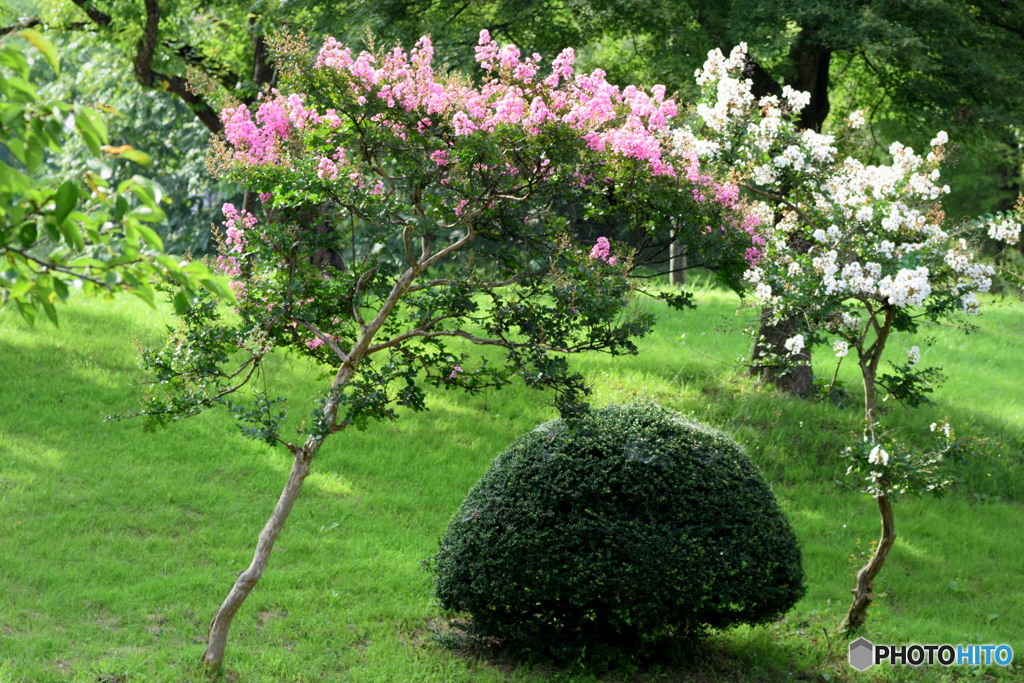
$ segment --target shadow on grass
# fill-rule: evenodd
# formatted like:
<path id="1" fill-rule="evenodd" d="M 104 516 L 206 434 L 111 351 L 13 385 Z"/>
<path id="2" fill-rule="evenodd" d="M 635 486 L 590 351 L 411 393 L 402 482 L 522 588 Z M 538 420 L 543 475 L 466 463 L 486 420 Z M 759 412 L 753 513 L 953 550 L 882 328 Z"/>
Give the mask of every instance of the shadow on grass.
<path id="1" fill-rule="evenodd" d="M 730 681 L 772 682 L 782 680 L 821 680 L 820 675 L 826 668 L 836 668 L 833 641 L 797 643 L 780 638 L 771 626 L 745 627 L 724 632 L 713 632 L 701 640 L 666 638 L 641 657 L 629 649 L 606 646 L 592 648 L 567 661 L 554 661 L 531 652 L 506 647 L 496 640 L 474 638 L 466 635 L 463 622 L 440 617 L 427 620 L 424 627 L 406 636 L 414 647 L 425 649 L 444 649 L 454 656 L 507 675 L 531 675 L 554 681 L 600 681 L 608 683 L 637 683 L 649 681 L 687 681 L 695 683 Z"/>

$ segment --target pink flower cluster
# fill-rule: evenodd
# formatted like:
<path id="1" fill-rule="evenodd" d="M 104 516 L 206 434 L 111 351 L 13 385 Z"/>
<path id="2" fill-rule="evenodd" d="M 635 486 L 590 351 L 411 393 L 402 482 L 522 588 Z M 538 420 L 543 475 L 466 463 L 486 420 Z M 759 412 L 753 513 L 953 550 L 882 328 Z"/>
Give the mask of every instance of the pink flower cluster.
<path id="1" fill-rule="evenodd" d="M 222 207 L 222 211 L 225 218 L 225 233 L 223 245 L 217 263 L 219 270 L 232 279 L 229 284 L 240 298 L 244 293 L 244 283 L 237 280 L 242 274 L 241 267 L 238 257 L 243 254 L 248 243 L 245 232 L 252 229 L 257 223 L 256 217 L 245 211 L 239 211 L 233 204 L 225 203 Z"/>
<path id="2" fill-rule="evenodd" d="M 611 245 L 608 239 L 602 236 L 598 238 L 596 243 L 592 249 L 589 255 L 591 259 L 597 259 L 614 266 L 618 261 L 617 257 L 611 254 L 610 249 Z"/>
<path id="3" fill-rule="evenodd" d="M 541 57 L 536 54 L 524 59 L 514 45 L 499 47 L 486 30 L 481 31 L 476 59 L 491 78 L 478 90 L 453 79 L 438 79 L 432 67 L 433 47 L 428 37 L 421 38 L 408 56 L 399 47 L 389 52 L 378 67 L 372 54 L 364 52 L 354 59 L 351 49 L 328 37 L 318 55 L 316 65 L 345 73 L 358 103 L 376 96 L 390 107 L 418 113 L 416 128 L 421 133 L 438 117 L 447 120 L 457 135 L 470 135 L 478 131 L 492 131 L 503 125 L 521 126 L 535 135 L 543 124 L 565 123 L 578 131 L 592 149 L 649 162 L 655 173 L 676 174 L 670 163 L 664 159 L 661 135 L 669 120 L 677 114 L 677 105 L 665 96 L 665 86 L 655 86 L 649 94 L 632 86 L 622 89 L 607 82 L 604 71 L 596 70 L 590 74 L 573 75 L 574 52 L 567 48 L 553 61 L 551 74 L 541 82 L 536 81 Z M 401 137 L 405 131 L 394 130 Z"/>
<path id="4" fill-rule="evenodd" d="M 272 97 L 261 102 L 253 115 L 249 108 L 243 104 L 223 109 L 221 113 L 226 138 L 236 149 L 236 160 L 253 165 L 268 165 L 280 162 L 279 146 L 282 142 L 288 139 L 294 130 L 301 130 L 313 124 L 324 123 L 336 127 L 341 124 L 337 114 L 332 110 L 321 116 L 311 109 L 305 108 L 304 97 L 298 94 L 283 96 L 275 90 L 271 92 Z"/>

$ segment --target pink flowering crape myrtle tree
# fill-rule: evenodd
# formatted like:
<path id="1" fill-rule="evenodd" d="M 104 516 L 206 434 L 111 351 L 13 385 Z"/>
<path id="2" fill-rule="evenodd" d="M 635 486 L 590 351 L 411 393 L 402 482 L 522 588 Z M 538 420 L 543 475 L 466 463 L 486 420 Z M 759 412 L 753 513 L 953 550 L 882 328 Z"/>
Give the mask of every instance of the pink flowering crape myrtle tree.
<path id="1" fill-rule="evenodd" d="M 652 320 L 632 307 L 631 253 L 606 239 L 583 245 L 573 239 L 577 216 L 611 217 L 636 229 L 655 229 L 677 216 L 695 216 L 689 247 L 719 259 L 739 279 L 752 238 L 737 214 L 736 190 L 697 177 L 693 162 L 666 148 L 665 128 L 678 109 L 659 85 L 649 92 L 607 84 L 603 73 L 575 74 L 572 49 L 563 52 L 542 72 L 538 54 L 524 58 L 514 46 L 500 47 L 482 31 L 476 57 L 483 71 L 482 85 L 434 72 L 431 41 L 423 37 L 409 53 L 398 47 L 384 54 L 358 53 L 329 38 L 314 57 L 296 39 L 282 39 L 276 61 L 281 69 L 280 89 L 267 92 L 255 107 L 231 106 L 222 111 L 226 136 L 214 145 L 210 166 L 259 194 L 263 206 L 255 214 L 226 204 L 219 267 L 230 278 L 238 303 L 232 312 L 207 299 L 190 307 L 165 347 L 143 353 L 154 384 L 143 410 L 157 424 L 227 404 L 249 435 L 287 448 L 294 464 L 276 506 L 259 537 L 251 563 L 238 577 L 212 621 L 203 661 L 212 668 L 221 666 L 231 620 L 265 570 L 270 553 L 322 444 L 332 435 L 397 417 L 396 407 L 424 410 L 428 387 L 479 391 L 521 378 L 532 388 L 551 388 L 564 415 L 584 409 L 585 385 L 568 367 L 564 354 L 589 350 L 631 354 Z M 283 407 L 258 381 L 269 353 L 287 347 L 328 369 L 330 376 L 301 440 L 289 441 L 281 434 Z M 501 359 L 472 352 L 480 346 L 500 348 Z"/>
<path id="2" fill-rule="evenodd" d="M 855 130 L 864 124 L 863 114 L 853 113 L 837 136 L 799 129 L 795 120 L 810 95 L 785 88 L 781 97 L 754 98 L 747 78 L 745 46 L 740 44 L 727 58 L 716 49 L 696 76 L 705 93 L 694 123 L 675 131 L 677 152 L 697 157 L 705 167 L 743 187 L 750 211 L 762 217 L 764 245 L 745 277 L 753 288 L 754 299 L 770 309 L 777 320 L 799 317 L 803 331 L 786 339 L 778 364 L 800 362 L 804 351 L 815 346 L 829 347 L 839 363 L 853 356 L 863 380 L 865 430 L 862 440 L 845 451 L 852 461 L 849 471 L 863 474 L 881 516 L 882 531 L 875 553 L 858 575 L 845 625 L 850 632 L 863 626 L 876 578 L 896 537 L 892 505 L 894 494 L 936 491 L 947 483 L 938 468 L 949 443 L 928 454 L 912 453 L 881 429 L 878 399 L 888 396 L 912 407 L 924 402 L 934 383 L 942 378 L 937 368 L 920 366 L 921 350 L 913 345 L 889 353 L 888 369 L 881 366 L 894 331 L 915 334 L 922 322 L 954 321 L 979 312 L 978 293 L 989 291 L 995 266 L 980 259 L 977 246 L 984 235 L 1011 245 L 1020 240 L 1020 204 L 1015 213 L 986 224 L 951 225 L 942 212 L 940 200 L 950 189 L 941 183 L 941 168 L 949 138 L 944 132 L 937 133 L 924 157 L 898 142 L 890 146 L 891 165 L 868 165 L 840 149 L 858 150 Z"/>

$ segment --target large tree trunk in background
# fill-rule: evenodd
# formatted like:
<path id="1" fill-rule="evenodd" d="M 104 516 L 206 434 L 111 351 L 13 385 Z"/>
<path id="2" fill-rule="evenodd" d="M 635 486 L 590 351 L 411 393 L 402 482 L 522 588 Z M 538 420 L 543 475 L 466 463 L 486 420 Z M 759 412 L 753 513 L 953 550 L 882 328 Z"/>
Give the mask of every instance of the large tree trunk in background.
<path id="1" fill-rule="evenodd" d="M 766 350 L 783 357 L 789 355 L 784 346 L 786 340 L 805 331 L 801 321 L 795 318 L 787 318 L 773 325 L 771 310 L 763 309 L 757 337 L 764 340 L 754 345 L 751 373 L 771 382 L 790 394 L 808 396 L 813 392 L 814 377 L 810 364 L 810 352 L 806 349 L 794 358 L 808 363 L 788 369 L 758 362 L 767 355 Z M 789 60 L 794 68 L 795 77 L 789 84 L 792 88 L 811 93 L 810 102 L 801 113 L 800 126 L 819 131 L 830 110 L 828 91 L 831 50 L 817 42 L 818 30 L 804 26 L 790 49 Z M 780 85 L 755 62 L 753 77 L 755 97 L 781 93 Z M 794 249 L 808 249 L 808 245 L 792 244 Z"/>
<path id="2" fill-rule="evenodd" d="M 807 396 L 812 393 L 814 381 L 813 373 L 809 364 L 810 360 L 809 350 L 805 348 L 798 354 L 793 355 L 790 359 L 800 361 L 801 365 L 791 366 L 781 366 L 776 364 L 775 357 L 787 358 L 790 352 L 784 346 L 785 341 L 794 336 L 803 332 L 804 328 L 798 318 L 788 318 L 772 324 L 772 312 L 763 308 L 757 340 L 754 346 L 751 371 L 754 375 L 771 382 L 780 389 L 794 395 Z M 768 362 L 762 363 L 761 360 L 766 358 Z"/>
<path id="3" fill-rule="evenodd" d="M 830 111 L 830 103 L 828 93 L 831 51 L 815 41 L 819 31 L 804 27 L 790 49 L 789 59 L 796 69 L 796 79 L 789 84 L 794 88 L 811 94 L 810 102 L 801 113 L 800 124 L 802 128 L 814 130 L 819 132 Z"/>

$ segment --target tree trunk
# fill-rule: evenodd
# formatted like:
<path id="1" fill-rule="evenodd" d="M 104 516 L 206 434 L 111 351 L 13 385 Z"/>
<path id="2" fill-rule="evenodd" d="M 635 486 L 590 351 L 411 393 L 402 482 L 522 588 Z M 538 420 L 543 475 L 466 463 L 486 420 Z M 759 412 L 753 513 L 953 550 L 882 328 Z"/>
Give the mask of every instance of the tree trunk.
<path id="1" fill-rule="evenodd" d="M 882 525 L 881 536 L 875 551 L 869 561 L 857 574 L 856 586 L 851 590 L 854 598 L 845 621 L 844 629 L 848 634 L 853 633 L 862 628 L 866 620 L 866 612 L 874 597 L 873 588 L 874 581 L 886 561 L 888 553 L 896 539 L 892 503 L 887 495 L 880 495 L 877 499 Z"/>
<path id="2" fill-rule="evenodd" d="M 669 284 L 675 286 L 681 286 L 685 284 L 686 280 L 687 256 L 687 249 L 676 242 L 676 233 L 674 229 L 670 234 L 671 242 L 670 241 L 669 278 Z"/>
<path id="3" fill-rule="evenodd" d="M 812 27 L 803 27 L 789 50 L 789 61 L 795 73 L 795 79 L 789 83 L 793 88 L 810 93 L 812 98 L 800 115 L 800 127 L 819 131 L 830 110 L 828 94 L 831 50 L 818 42 L 819 31 Z M 777 387 L 793 395 L 808 396 L 813 392 L 814 381 L 809 348 L 794 357 L 807 362 L 796 367 L 786 368 L 758 362 L 766 356 L 776 355 L 784 356 L 788 353 L 784 346 L 786 340 L 802 332 L 803 327 L 799 320 L 791 318 L 772 324 L 770 309 L 763 309 L 758 335 L 761 347 L 756 344 L 752 356 L 752 374 L 773 383 Z M 754 71 L 754 93 L 757 97 L 782 94 L 778 83 L 759 66 Z M 795 249 L 809 250 L 811 243 L 790 245 Z"/>
<path id="4" fill-rule="evenodd" d="M 327 432 L 310 435 L 301 448 L 293 448 L 294 460 L 288 479 L 275 508 L 259 536 L 253 558 L 248 568 L 239 575 L 211 623 L 207 645 L 201 661 L 211 670 L 221 669 L 231 622 L 244 601 L 263 575 L 275 542 L 295 503 L 310 469 L 310 465 L 327 435 L 344 429 L 344 425 L 338 426 L 336 420 L 341 392 L 366 354 L 375 335 L 382 327 L 415 277 L 424 267 L 421 262 L 411 266 L 397 281 L 388 297 L 347 355 L 334 378 L 328 398 L 324 403 L 322 420 Z M 455 250 L 474 237 L 470 234 L 461 238 L 446 249 Z"/>
<path id="5" fill-rule="evenodd" d="M 799 366 L 779 366 L 773 359 L 779 357 L 786 357 L 789 353 L 784 344 L 790 338 L 802 332 L 803 328 L 798 319 L 789 317 L 773 324 L 771 309 L 763 309 L 758 334 L 758 339 L 753 348 L 751 373 L 774 384 L 781 389 L 793 395 L 802 396 L 809 396 L 813 390 L 814 378 L 810 363 L 809 349 L 805 348 L 799 353 L 791 358 L 800 362 Z"/>
<path id="6" fill-rule="evenodd" d="M 227 597 L 218 610 L 210 625 L 207 647 L 202 658 L 203 663 L 212 671 L 221 668 L 231 622 L 241 605 L 263 575 L 275 542 L 300 492 L 304 480 L 309 473 L 310 463 L 319 445 L 319 441 L 314 441 L 296 452 L 294 462 L 286 484 L 272 514 L 260 534 L 252 561 L 248 568 L 239 574 Z"/>
<path id="7" fill-rule="evenodd" d="M 851 591 L 854 597 L 844 623 L 844 629 L 847 634 L 851 634 L 862 628 L 866 620 L 866 613 L 874 597 L 873 589 L 874 581 L 884 565 L 888 554 L 896 539 L 892 502 L 887 494 L 883 493 L 876 498 L 881 520 L 881 535 L 875 551 L 867 564 L 858 572 L 855 586 Z M 876 436 L 874 427 L 877 402 L 875 383 L 877 368 L 891 326 L 891 316 L 887 315 L 886 320 L 870 356 L 861 360 L 860 365 L 864 384 L 866 428 L 865 436 L 872 444 L 876 443 Z"/>

